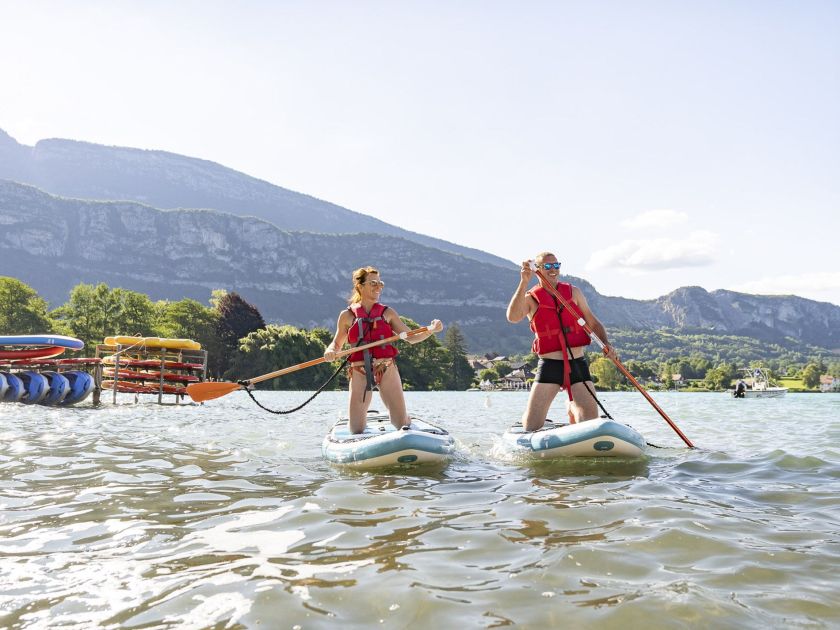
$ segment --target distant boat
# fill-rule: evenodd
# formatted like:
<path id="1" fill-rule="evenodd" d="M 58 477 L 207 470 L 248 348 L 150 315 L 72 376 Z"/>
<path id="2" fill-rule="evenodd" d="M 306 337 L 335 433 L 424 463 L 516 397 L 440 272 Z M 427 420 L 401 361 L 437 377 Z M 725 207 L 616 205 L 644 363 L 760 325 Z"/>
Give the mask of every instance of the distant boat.
<path id="1" fill-rule="evenodd" d="M 786 395 L 789 388 L 771 385 L 768 375 L 762 368 L 752 368 L 744 370 L 747 375 L 745 379 L 740 379 L 731 395 L 736 398 L 778 398 Z M 751 384 L 747 384 L 746 379 L 751 380 Z"/>

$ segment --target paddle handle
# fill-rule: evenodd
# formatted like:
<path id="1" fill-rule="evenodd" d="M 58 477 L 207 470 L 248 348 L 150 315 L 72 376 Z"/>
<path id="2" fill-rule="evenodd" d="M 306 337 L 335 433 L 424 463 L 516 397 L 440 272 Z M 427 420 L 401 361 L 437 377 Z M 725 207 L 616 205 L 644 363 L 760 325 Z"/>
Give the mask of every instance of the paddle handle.
<path id="1" fill-rule="evenodd" d="M 415 329 L 394 335 L 390 337 L 345 350 L 336 352 L 335 357 L 336 359 L 371 348 L 400 340 L 404 340 L 422 333 L 430 332 L 429 327 L 425 326 Z M 325 357 L 321 357 L 303 363 L 292 366 L 263 375 L 251 378 L 244 382 L 247 384 L 255 384 L 263 381 L 272 379 L 293 372 L 320 364 L 326 361 Z"/>
<path id="2" fill-rule="evenodd" d="M 693 444 L 653 399 L 645 389 L 615 356 L 611 356 L 607 351 L 607 344 L 601 340 L 586 322 L 583 317 L 579 317 L 577 322 L 603 351 L 622 373 L 647 400 L 659 414 L 681 438 L 689 448 L 694 448 Z M 552 286 L 550 281 L 546 278 L 533 262 L 530 262 L 531 268 L 537 276 L 545 281 L 544 285 L 555 298 L 571 313 L 577 312 L 562 295 Z"/>

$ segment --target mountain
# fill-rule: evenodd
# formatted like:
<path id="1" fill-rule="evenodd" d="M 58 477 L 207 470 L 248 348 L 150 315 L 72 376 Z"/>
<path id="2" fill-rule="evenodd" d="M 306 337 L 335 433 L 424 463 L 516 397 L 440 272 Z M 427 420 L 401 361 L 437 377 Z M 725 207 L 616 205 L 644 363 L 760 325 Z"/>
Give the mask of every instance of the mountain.
<path id="1" fill-rule="evenodd" d="M 0 129 L 0 178 L 30 184 L 56 195 L 81 199 L 134 201 L 162 209 L 195 208 L 215 209 L 240 216 L 250 216 L 265 220 L 284 230 L 335 234 L 365 232 L 398 236 L 414 242 L 510 269 L 515 268 L 515 263 L 482 251 L 402 229 L 361 213 L 271 184 L 212 162 L 167 152 L 108 146 L 63 139 L 41 140 L 33 147 L 22 145 Z"/>
<path id="2" fill-rule="evenodd" d="M 234 289 L 259 308 L 266 319 L 305 327 L 322 326 L 332 327 L 350 289 L 349 277 L 354 268 L 370 264 L 379 267 L 387 284 L 382 301 L 422 324 L 436 317 L 460 325 L 473 352 L 524 353 L 530 346 L 531 334 L 525 322 L 513 326 L 505 320 L 505 309 L 519 278 L 516 269 L 491 265 L 396 236 L 365 233 L 337 235 L 282 230 L 269 222 L 212 210 L 163 210 L 133 202 L 104 202 L 57 197 L 27 185 L 0 180 L 0 275 L 14 276 L 29 284 L 56 307 L 66 301 L 71 288 L 80 282 L 99 283 L 144 292 L 154 299 L 194 298 L 205 304 L 214 288 Z M 781 341 L 788 337 L 825 348 L 840 348 L 840 307 L 792 296 L 771 297 L 685 287 L 652 301 L 602 296 L 588 282 L 575 278 L 565 278 L 582 288 L 596 315 L 610 328 L 703 330 L 727 334 L 744 334 L 768 341 Z"/>

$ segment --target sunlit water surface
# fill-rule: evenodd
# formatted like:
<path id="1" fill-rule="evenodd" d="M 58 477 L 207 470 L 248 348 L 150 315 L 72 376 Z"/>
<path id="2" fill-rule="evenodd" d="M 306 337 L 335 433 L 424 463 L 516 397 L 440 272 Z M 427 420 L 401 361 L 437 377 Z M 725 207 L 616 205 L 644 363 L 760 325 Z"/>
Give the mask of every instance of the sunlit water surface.
<path id="1" fill-rule="evenodd" d="M 693 627 L 737 628 L 838 627 L 838 572 L 840 559 L 840 395 L 793 395 L 777 400 L 734 400 L 722 394 L 656 394 L 657 400 L 698 448 L 692 452 L 637 393 L 603 394 L 604 404 L 616 419 L 633 424 L 655 447 L 642 463 L 577 462 L 530 466 L 503 457 L 498 436 L 525 406 L 526 393 L 407 393 L 411 413 L 449 429 L 458 439 L 458 457 L 446 468 L 355 473 L 331 467 L 320 458 L 320 440 L 345 404 L 345 393 L 325 393 L 294 415 L 276 416 L 260 411 L 241 391 L 201 406 L 160 406 L 128 397 L 99 408 L 53 409 L 4 403 L 0 413 L 0 626 L 14 628 L 266 628 L 383 627 L 402 628 L 561 627 L 576 628 Z M 267 406 L 288 409 L 307 397 L 302 392 L 256 393 Z"/>

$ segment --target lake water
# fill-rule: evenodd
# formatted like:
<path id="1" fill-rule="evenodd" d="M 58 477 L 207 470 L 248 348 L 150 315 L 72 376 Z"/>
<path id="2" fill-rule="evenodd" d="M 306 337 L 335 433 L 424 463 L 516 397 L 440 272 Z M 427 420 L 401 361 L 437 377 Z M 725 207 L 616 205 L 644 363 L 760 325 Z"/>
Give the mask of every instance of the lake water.
<path id="1" fill-rule="evenodd" d="M 654 394 L 657 401 L 698 448 L 690 451 L 638 393 L 603 393 L 604 404 L 616 419 L 630 423 L 656 445 L 643 463 L 582 462 L 527 466 L 506 459 L 497 449 L 500 434 L 524 407 L 527 393 L 438 392 L 406 394 L 411 414 L 445 426 L 458 440 L 458 457 L 444 469 L 356 473 L 333 468 L 320 458 L 320 440 L 345 403 L 345 393 L 327 392 L 293 416 L 274 416 L 259 410 L 241 391 L 201 406 L 134 405 L 127 395 L 118 405 L 57 409 L 4 403 L 0 414 L 0 627 L 19 628 L 481 628 L 513 625 L 524 628 L 815 628 L 840 626 L 837 571 L 840 566 L 840 401 L 839 395 L 793 395 L 773 400 L 734 400 L 723 394 Z M 308 397 L 302 392 L 256 392 L 266 406 L 288 409 Z"/>

